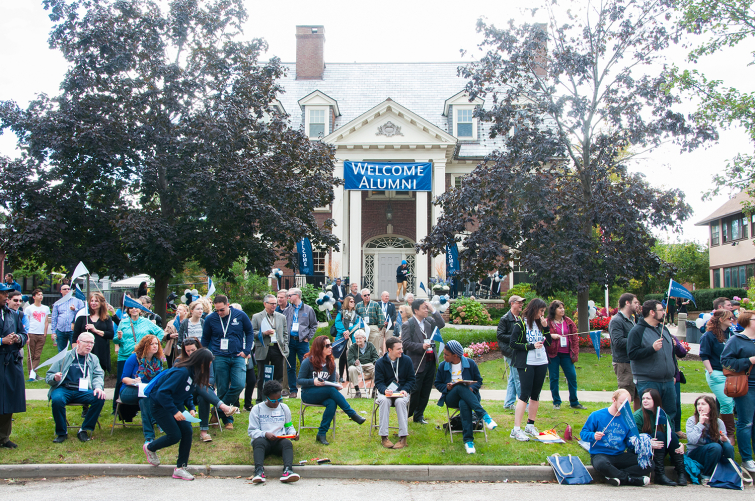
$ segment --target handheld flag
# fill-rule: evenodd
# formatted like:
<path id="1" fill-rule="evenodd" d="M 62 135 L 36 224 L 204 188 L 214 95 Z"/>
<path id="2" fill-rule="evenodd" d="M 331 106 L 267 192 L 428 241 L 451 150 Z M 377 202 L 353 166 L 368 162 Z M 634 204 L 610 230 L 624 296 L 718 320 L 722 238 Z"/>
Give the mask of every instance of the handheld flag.
<path id="1" fill-rule="evenodd" d="M 666 427 L 666 445 L 669 446 L 671 439 L 671 427 L 666 414 L 664 410 L 659 406 L 657 409 L 656 417 L 655 430 L 657 432 L 659 424 L 660 424 Z"/>
<path id="2" fill-rule="evenodd" d="M 206 296 L 207 297 L 209 298 L 214 293 L 216 289 L 214 283 L 210 277 L 208 275 L 208 292 Z"/>
<path id="3" fill-rule="evenodd" d="M 429 295 L 426 289 L 424 284 L 422 283 L 424 282 L 420 282 L 419 286 L 421 290 L 422 289 L 427 295 Z"/>
<path id="4" fill-rule="evenodd" d="M 75 279 L 84 275 L 89 275 L 89 271 L 83 263 L 84 262 L 79 262 L 74 271 L 71 278 L 71 281 L 74 281 Z"/>
<path id="5" fill-rule="evenodd" d="M 145 307 L 139 302 L 128 296 L 124 296 L 123 301 L 124 309 L 133 308 L 137 308 L 151 314 L 155 313 Z"/>
<path id="6" fill-rule="evenodd" d="M 74 297 L 74 290 L 71 290 L 69 293 L 62 297 L 53 304 L 58 305 L 59 305 L 64 303 Z"/>
<path id="7" fill-rule="evenodd" d="M 342 355 L 345 349 L 347 342 L 346 337 L 343 337 L 338 340 L 332 343 L 332 355 L 335 359 L 339 359 Z"/>
<path id="8" fill-rule="evenodd" d="M 73 290 L 74 297 L 82 301 L 86 302 L 86 297 L 84 293 L 80 288 L 78 284 L 76 284 Z"/>
<path id="9" fill-rule="evenodd" d="M 598 360 L 600 359 L 600 352 L 601 332 L 603 331 L 597 330 L 593 331 L 590 331 L 590 337 L 592 341 L 594 349 L 595 349 Z"/>
<path id="10" fill-rule="evenodd" d="M 629 429 L 630 435 L 637 437 L 639 437 L 639 431 L 634 420 L 634 419 L 630 405 L 630 400 L 626 399 L 622 404 L 619 409 L 621 418 Z"/>
<path id="11" fill-rule="evenodd" d="M 667 297 L 679 297 L 691 300 L 696 307 L 695 299 L 693 295 L 683 286 L 677 282 L 672 279 L 670 279 Z"/>
<path id="12" fill-rule="evenodd" d="M 444 341 L 438 327 L 435 327 L 435 328 L 432 335 L 430 340 L 434 342 L 436 341 L 440 343 L 439 347 L 439 351 L 442 352 L 444 348 Z"/>
<path id="13" fill-rule="evenodd" d="M 42 367 L 54 364 L 56 362 L 63 359 L 70 350 L 70 342 L 68 342 L 66 348 L 51 358 L 35 367 L 35 371 Z"/>

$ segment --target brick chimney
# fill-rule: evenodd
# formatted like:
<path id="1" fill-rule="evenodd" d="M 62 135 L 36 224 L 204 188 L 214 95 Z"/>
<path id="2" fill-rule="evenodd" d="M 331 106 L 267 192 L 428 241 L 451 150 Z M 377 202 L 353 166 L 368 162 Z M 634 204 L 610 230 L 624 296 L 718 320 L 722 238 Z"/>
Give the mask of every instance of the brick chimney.
<path id="1" fill-rule="evenodd" d="M 323 53 L 324 41 L 324 26 L 320 25 L 300 25 L 296 27 L 296 76 L 297 80 L 322 79 L 325 66 Z"/>

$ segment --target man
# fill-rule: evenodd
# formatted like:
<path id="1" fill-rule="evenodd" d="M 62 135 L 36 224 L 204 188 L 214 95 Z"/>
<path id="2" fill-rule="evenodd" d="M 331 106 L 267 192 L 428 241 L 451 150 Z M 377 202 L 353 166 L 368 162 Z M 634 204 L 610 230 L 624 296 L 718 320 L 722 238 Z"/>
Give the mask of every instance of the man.
<path id="1" fill-rule="evenodd" d="M 633 407 L 635 411 L 640 408 L 641 400 L 633 380 L 632 370 L 627 352 L 627 341 L 629 333 L 636 325 L 634 314 L 640 303 L 634 294 L 624 292 L 619 299 L 619 312 L 611 320 L 608 328 L 611 341 L 612 361 L 613 369 L 616 375 L 618 388 L 626 390 L 629 394 L 633 401 Z"/>
<path id="2" fill-rule="evenodd" d="M 19 292 L 21 292 L 21 286 L 14 279 L 12 274 L 8 272 L 5 276 L 5 285 L 6 285 Z"/>
<path id="3" fill-rule="evenodd" d="M 29 340 L 27 349 L 29 366 L 29 381 L 33 381 L 32 374 L 33 370 L 40 364 L 41 356 L 46 340 L 46 335 L 50 321 L 50 309 L 47 305 L 42 305 L 43 295 L 43 291 L 38 288 L 33 290 L 32 297 L 34 304 L 27 306 L 24 311 L 25 315 L 29 320 Z"/>
<path id="4" fill-rule="evenodd" d="M 50 323 L 53 333 L 53 341 L 57 341 L 58 352 L 64 350 L 72 340 L 73 334 L 73 322 L 77 312 L 85 306 L 83 302 L 75 297 L 71 292 L 71 287 L 68 283 L 60 286 L 60 291 L 63 297 L 54 303 L 50 318 Z"/>
<path id="5" fill-rule="evenodd" d="M 48 394 L 51 404 L 56 436 L 53 443 L 63 443 L 68 437 L 66 415 L 66 406 L 71 403 L 79 403 L 88 405 L 89 409 L 77 434 L 79 441 L 86 442 L 92 438 L 87 434 L 93 432 L 106 398 L 104 390 L 104 372 L 97 357 L 91 353 L 94 342 L 94 335 L 88 332 L 80 334 L 75 349 L 70 351 L 61 359 L 52 364 L 46 375 L 46 382 L 51 387 Z"/>
<path id="6" fill-rule="evenodd" d="M 406 290 L 408 279 L 409 272 L 407 262 L 406 260 L 402 260 L 401 265 L 397 269 L 396 273 L 397 287 L 397 300 L 399 301 L 403 300 L 401 298 L 406 294 Z"/>
<path id="7" fill-rule="evenodd" d="M 407 409 L 409 402 L 409 395 L 412 391 L 415 381 L 414 368 L 410 358 L 402 355 L 403 349 L 401 340 L 394 336 L 386 341 L 387 353 L 375 363 L 375 385 L 378 395 L 376 400 L 379 408 L 379 433 L 383 447 L 391 449 L 401 449 L 407 446 L 408 426 L 408 414 Z M 399 443 L 393 444 L 388 438 L 390 407 L 395 406 L 399 428 Z"/>
<path id="8" fill-rule="evenodd" d="M 644 469 L 639 466 L 638 459 L 633 447 L 630 443 L 630 431 L 625 421 L 620 416 L 620 408 L 623 403 L 631 398 L 630 393 L 623 389 L 619 389 L 613 393 L 611 405 L 607 408 L 596 411 L 590 414 L 580 433 L 580 438 L 590 444 L 591 464 L 596 471 L 605 477 L 608 484 L 615 486 L 627 485 L 634 486 L 647 486 L 650 482 L 650 476 L 651 465 Z"/>
<path id="9" fill-rule="evenodd" d="M 357 315 L 364 320 L 365 326 L 369 326 L 364 330 L 368 336 L 368 341 L 373 344 L 379 353 L 383 353 L 384 342 L 379 331 L 385 324 L 385 318 L 382 310 L 377 302 L 371 301 L 371 295 L 370 290 L 365 288 L 361 290 L 361 297 L 362 301 L 355 302 Z"/>
<path id="10" fill-rule="evenodd" d="M 349 296 L 350 296 L 354 299 L 355 305 L 362 301 L 362 297 L 359 291 L 359 286 L 358 282 L 351 282 L 350 287 L 350 291 Z"/>
<path id="11" fill-rule="evenodd" d="M 263 299 L 264 310 L 254 315 L 251 320 L 253 332 L 256 334 L 255 355 L 258 365 L 258 374 L 257 383 L 258 389 L 256 403 L 261 403 L 265 381 L 265 365 L 273 365 L 273 378 L 280 383 L 283 379 L 284 369 L 289 352 L 289 334 L 285 315 L 276 311 L 276 297 L 268 293 Z M 251 408 L 251 402 L 245 402 L 245 406 Z M 265 330 L 261 329 L 264 323 Z M 259 342 L 261 337 L 263 342 Z"/>
<path id="12" fill-rule="evenodd" d="M 288 299 L 288 295 L 287 297 L 288 291 L 285 289 L 280 289 L 277 293 L 276 299 L 277 301 L 277 305 L 275 311 L 279 313 L 283 313 L 286 308 L 287 308 L 289 304 Z"/>
<path id="13" fill-rule="evenodd" d="M 384 332 L 382 335 L 383 339 L 392 336 L 395 329 L 394 327 L 396 322 L 396 309 L 394 304 L 390 300 L 388 291 L 382 291 L 380 306 L 385 320 L 382 328 Z M 383 346 L 381 351 L 385 351 Z"/>
<path id="14" fill-rule="evenodd" d="M 644 302 L 642 307 L 643 317 L 629 332 L 627 340 L 627 351 L 637 392 L 640 396 L 648 388 L 656 389 L 661 395 L 662 406 L 670 423 L 674 423 L 676 412 L 676 396 L 674 382 L 677 368 L 674 356 L 674 340 L 666 327 L 662 326 L 665 313 L 663 305 L 657 299 Z"/>
<path id="15" fill-rule="evenodd" d="M 429 302 L 422 299 L 417 299 L 411 305 L 413 317 L 402 324 L 401 340 L 415 368 L 416 381 L 409 408 L 409 415 L 413 417 L 414 423 L 427 424 L 424 414 L 435 379 L 437 358 L 435 352 L 435 344 L 431 339 L 435 327 L 442 329 L 445 325 L 440 313 Z"/>
<path id="16" fill-rule="evenodd" d="M 7 304 L 10 309 L 17 315 L 18 315 L 24 328 L 26 332 L 28 332 L 29 326 L 29 320 L 25 315 L 24 311 L 21 307 L 23 302 L 23 295 L 19 291 L 13 290 L 8 293 L 8 299 Z"/>
<path id="17" fill-rule="evenodd" d="M 251 356 L 251 352 L 253 345 L 253 333 L 251 321 L 243 311 L 230 307 L 228 299 L 225 295 L 216 295 L 213 301 L 215 312 L 208 315 L 205 319 L 201 342 L 202 346 L 209 348 L 215 357 L 213 365 L 217 396 L 224 402 L 235 402 L 245 386 L 247 365 L 247 358 Z M 233 430 L 233 417 L 220 412 L 220 417 L 223 421 L 225 429 Z"/>
<path id="18" fill-rule="evenodd" d="M 713 311 L 711 312 L 711 316 L 715 311 L 722 310 L 731 311 L 733 314 L 735 309 L 731 300 L 725 297 L 718 297 L 713 302 Z M 727 334 L 727 338 L 736 333 L 738 329 L 736 325 L 736 315 L 732 326 L 729 329 L 729 333 Z M 707 332 L 707 319 L 700 328 L 701 333 L 704 334 Z"/>
<path id="19" fill-rule="evenodd" d="M 12 312 L 12 310 L 6 305 L 9 291 L 18 292 L 7 284 L 3 282 L 0 286 L 0 309 L 2 321 L 0 327 L 0 448 L 14 449 L 18 446 L 9 439 L 12 431 L 13 413 L 25 412 L 26 408 L 23 363 L 23 358 L 20 351 L 27 342 L 28 338 L 20 317 Z"/>
<path id="20" fill-rule="evenodd" d="M 156 325 L 161 328 L 163 327 L 163 322 L 161 317 L 155 313 L 142 312 L 142 316 L 146 317 L 149 320 Z M 152 299 L 148 296 L 145 295 L 138 298 L 140 302 L 146 309 L 152 310 Z"/>
<path id="21" fill-rule="evenodd" d="M 309 352 L 309 342 L 311 338 L 315 337 L 318 326 L 318 322 L 313 308 L 302 302 L 302 291 L 298 288 L 293 288 L 288 291 L 288 297 L 291 303 L 284 312 L 287 322 L 287 328 L 290 333 L 287 374 L 290 394 L 289 398 L 298 398 L 296 365 L 298 356 L 300 364 L 305 354 Z"/>
<path id="22" fill-rule="evenodd" d="M 511 365 L 512 359 L 512 351 L 509 345 L 510 338 L 516 323 L 522 324 L 521 313 L 524 303 L 524 298 L 517 295 L 512 295 L 509 300 L 510 309 L 500 320 L 497 329 L 497 337 L 498 345 L 504 357 L 508 372 L 508 379 L 504 409 L 515 410 L 516 401 L 519 397 L 521 393 L 518 370 Z"/>
<path id="23" fill-rule="evenodd" d="M 341 308 L 346 295 L 345 292 L 345 288 L 341 282 L 341 278 L 337 278 L 335 283 L 331 289 L 331 294 L 335 302 L 335 307 L 337 313 Z"/>
<path id="24" fill-rule="evenodd" d="M 361 328 L 355 332 L 356 343 L 350 346 L 347 355 L 347 360 L 349 380 L 356 390 L 355 395 L 357 399 L 362 397 L 359 385 L 360 376 L 363 382 L 374 378 L 374 365 L 379 357 L 377 351 L 371 343 L 367 343 L 366 335 Z"/>

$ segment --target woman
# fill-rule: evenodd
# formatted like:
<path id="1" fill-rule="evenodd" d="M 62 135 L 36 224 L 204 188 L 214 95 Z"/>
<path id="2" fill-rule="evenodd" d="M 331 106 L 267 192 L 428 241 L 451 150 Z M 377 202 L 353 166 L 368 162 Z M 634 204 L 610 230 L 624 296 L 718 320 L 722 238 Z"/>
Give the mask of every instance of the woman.
<path id="1" fill-rule="evenodd" d="M 203 313 L 204 315 L 204 305 L 199 301 L 193 301 L 188 308 L 188 317 L 183 320 L 182 321 L 178 331 L 178 343 L 180 347 L 186 339 L 190 338 L 201 339 L 204 322 Z"/>
<path id="2" fill-rule="evenodd" d="M 247 432 L 252 441 L 255 470 L 252 482 L 256 484 L 265 482 L 264 463 L 265 456 L 272 453 L 282 456 L 284 466 L 280 482 L 296 482 L 301 477 L 292 470 L 294 457 L 292 440 L 299 440 L 299 434 L 293 426 L 290 410 L 286 404 L 282 403 L 281 393 L 282 389 L 281 384 L 276 380 L 266 381 L 263 387 L 263 393 L 265 400 L 254 406 L 249 415 L 249 424 Z M 285 435 L 292 438 L 278 438 Z"/>
<path id="3" fill-rule="evenodd" d="M 214 390 L 214 371 L 211 363 L 210 372 L 209 385 L 205 387 L 201 386 L 196 386 L 192 395 L 198 407 L 198 411 L 200 422 L 200 439 L 204 442 L 211 442 L 212 438 L 209 432 L 209 416 L 211 404 L 224 412 L 228 417 L 238 412 L 238 407 L 227 405 L 220 400 Z M 185 340 L 181 347 L 181 354 L 179 358 L 186 360 L 196 351 L 202 347 L 199 339 L 191 338 Z"/>
<path id="4" fill-rule="evenodd" d="M 510 346 L 512 350 L 512 366 L 517 369 L 519 375 L 521 391 L 515 410 L 515 423 L 510 436 L 519 441 L 529 441 L 528 434 L 536 437 L 539 433 L 534 424 L 539 404 L 539 398 L 548 367 L 548 357 L 546 351 L 546 346 L 550 346 L 551 342 L 560 340 L 560 335 L 550 333 L 548 321 L 543 316 L 547 305 L 541 298 L 535 298 L 527 306 L 523 312 L 522 319 L 515 324 L 510 340 Z M 521 422 L 529 401 L 529 407 L 528 418 L 525 430 L 521 430 Z"/>
<path id="5" fill-rule="evenodd" d="M 550 389 L 552 396 L 554 409 L 560 409 L 561 403 L 559 388 L 559 367 L 562 368 L 568 384 L 570 405 L 572 409 L 587 409 L 578 401 L 577 392 L 577 377 L 574 365 L 578 361 L 579 349 L 578 336 L 574 335 L 579 331 L 571 319 L 565 315 L 565 306 L 561 301 L 555 300 L 549 305 L 548 316 L 548 322 L 551 331 L 560 335 L 560 342 L 550 344 L 546 350 L 548 357 L 548 371 L 550 379 Z"/>
<path id="6" fill-rule="evenodd" d="M 115 412 L 115 402 L 119 396 L 125 363 L 134 351 L 135 347 L 143 337 L 150 334 L 156 336 L 160 341 L 164 336 L 164 332 L 153 323 L 140 315 L 142 309 L 135 307 L 126 309 L 128 316 L 123 318 L 119 324 L 113 341 L 118 349 L 117 375 L 113 403 L 113 412 Z M 125 411 L 121 416 L 128 420 L 129 415 Z"/>
<path id="7" fill-rule="evenodd" d="M 142 310 L 141 314 L 146 318 L 155 324 L 162 329 L 163 324 L 163 320 L 160 316 L 155 313 L 148 313 Z M 146 295 L 139 297 L 139 301 L 143 306 L 149 310 L 152 310 L 152 301 L 150 297 Z"/>
<path id="8" fill-rule="evenodd" d="M 688 448 L 687 456 L 701 464 L 701 482 L 703 486 L 710 478 L 721 458 L 734 458 L 735 454 L 734 449 L 726 433 L 724 422 L 720 419 L 715 400 L 711 397 L 703 395 L 698 397 L 695 401 L 695 414 L 689 417 L 686 423 L 687 444 Z"/>
<path id="9" fill-rule="evenodd" d="M 342 355 L 339 359 L 339 367 L 338 374 L 341 379 L 345 379 L 344 372 L 347 366 L 347 358 L 345 355 L 352 343 L 355 342 L 352 326 L 357 318 L 354 298 L 348 295 L 344 300 L 341 310 L 338 314 L 335 321 L 335 325 L 337 332 L 334 343 L 346 337 L 346 345 L 342 351 Z"/>
<path id="10" fill-rule="evenodd" d="M 170 372 L 155 382 L 154 387 L 150 388 L 149 397 L 152 416 L 157 423 L 166 434 L 152 442 L 146 443 L 142 446 L 148 461 L 152 466 L 157 466 L 161 463 L 156 452 L 161 449 L 179 443 L 177 463 L 172 476 L 177 479 L 190 480 L 195 479 L 186 469 L 188 463 L 192 439 L 192 429 L 191 424 L 187 422 L 181 410 L 197 386 L 205 386 L 209 385 L 210 367 L 214 355 L 207 349 L 203 348 L 198 350 L 188 358 L 179 360 Z M 195 415 L 193 408 L 190 415 Z"/>
<path id="11" fill-rule="evenodd" d="M 189 316 L 189 306 L 185 304 L 181 303 L 176 308 L 176 315 L 173 322 L 174 328 L 178 331 L 182 322 Z"/>
<path id="12" fill-rule="evenodd" d="M 77 318 L 74 327 L 72 343 L 76 343 L 80 334 L 87 331 L 93 334 L 95 339 L 95 343 L 91 353 L 95 355 L 99 360 L 102 369 L 106 372 L 110 372 L 111 368 L 111 363 L 110 340 L 114 338 L 114 327 L 113 322 L 109 317 L 107 305 L 104 295 L 98 292 L 91 293 L 89 301 L 89 316 L 84 315 Z"/>
<path id="13" fill-rule="evenodd" d="M 160 342 L 156 336 L 146 335 L 140 341 L 132 354 L 125 363 L 121 380 L 122 384 L 120 395 L 121 403 L 128 405 L 138 405 L 142 415 L 142 426 L 145 443 L 149 443 L 155 439 L 151 409 L 147 398 L 139 397 L 139 385 L 149 384 L 163 369 L 162 363 L 163 351 Z"/>
<path id="14" fill-rule="evenodd" d="M 753 461 L 753 444 L 755 436 L 752 431 L 753 422 L 755 415 L 755 370 L 752 370 L 755 363 L 755 312 L 745 311 L 738 316 L 737 323 L 744 331 L 732 335 L 727 342 L 721 355 L 722 367 L 735 372 L 744 372 L 749 371 L 749 390 L 744 396 L 734 398 L 737 414 L 736 433 L 737 443 L 742 461 L 742 467 L 755 474 L 755 461 Z"/>
<path id="15" fill-rule="evenodd" d="M 145 281 L 141 282 L 138 288 L 136 296 L 138 298 L 148 295 L 148 290 L 147 283 L 148 282 Z"/>
<path id="16" fill-rule="evenodd" d="M 302 362 L 298 376 L 297 384 L 302 388 L 302 402 L 311 404 L 324 405 L 325 409 L 317 435 L 316 441 L 329 446 L 326 435 L 336 411 L 336 406 L 340 407 L 351 419 L 361 425 L 366 420 L 348 405 L 348 403 L 339 390 L 343 388 L 337 381 L 331 341 L 327 336 L 318 336 L 312 342 L 309 353 Z"/>
<path id="17" fill-rule="evenodd" d="M 720 419 L 725 423 L 727 435 L 733 440 L 735 435 L 734 406 L 734 399 L 724 394 L 726 378 L 723 373 L 723 367 L 721 361 L 721 355 L 730 333 L 734 318 L 731 312 L 727 310 L 716 310 L 707 323 L 705 334 L 700 338 L 700 356 L 706 371 L 706 380 L 720 405 Z"/>
<path id="18" fill-rule="evenodd" d="M 653 458 L 654 466 L 654 483 L 659 485 L 672 486 L 686 486 L 688 482 L 684 464 L 684 446 L 680 445 L 678 436 L 673 431 L 673 423 L 669 422 L 661 406 L 661 395 L 656 389 L 647 388 L 641 396 L 641 408 L 634 412 L 634 419 L 639 431 L 651 436 L 651 445 L 654 450 Z M 673 482 L 665 474 L 664 458 L 668 454 L 677 474 L 677 482 Z M 663 412 L 658 416 L 659 408 Z"/>

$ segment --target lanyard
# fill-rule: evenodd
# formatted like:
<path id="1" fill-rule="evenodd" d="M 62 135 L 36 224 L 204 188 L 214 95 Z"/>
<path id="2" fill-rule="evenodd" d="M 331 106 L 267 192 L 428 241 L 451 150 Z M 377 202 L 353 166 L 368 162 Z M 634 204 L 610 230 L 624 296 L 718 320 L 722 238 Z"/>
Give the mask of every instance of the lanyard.
<path id="1" fill-rule="evenodd" d="M 394 370 L 392 365 L 392 368 L 394 373 L 395 379 L 398 384 L 399 380 L 399 367 L 400 357 L 395 360 L 396 364 L 396 366 Z"/>
<path id="2" fill-rule="evenodd" d="M 219 317 L 219 318 L 223 332 L 223 338 L 225 338 L 227 333 L 228 328 L 230 324 L 232 314 L 229 310 L 228 320 L 225 326 L 223 326 L 223 324 L 222 317 Z"/>
<path id="3" fill-rule="evenodd" d="M 424 321 L 420 321 L 416 316 L 414 317 L 417 322 L 420 329 L 424 337 L 427 338 L 427 336 L 424 327 Z"/>
<path id="4" fill-rule="evenodd" d="M 388 303 L 381 303 L 382 309 L 384 313 L 384 315 L 387 315 L 387 309 Z"/>
<path id="5" fill-rule="evenodd" d="M 76 353 L 75 360 L 76 358 L 76 363 L 83 375 L 83 378 L 86 379 L 86 377 L 88 366 L 87 362 L 88 358 L 88 354 L 85 358 L 85 361 L 83 369 L 79 361 L 79 357 Z"/>
<path id="6" fill-rule="evenodd" d="M 299 310 L 300 310 L 303 303 L 301 303 L 296 307 L 294 309 L 293 318 L 292 322 L 295 323 L 299 322 L 298 321 L 298 316 Z"/>

